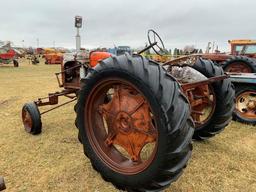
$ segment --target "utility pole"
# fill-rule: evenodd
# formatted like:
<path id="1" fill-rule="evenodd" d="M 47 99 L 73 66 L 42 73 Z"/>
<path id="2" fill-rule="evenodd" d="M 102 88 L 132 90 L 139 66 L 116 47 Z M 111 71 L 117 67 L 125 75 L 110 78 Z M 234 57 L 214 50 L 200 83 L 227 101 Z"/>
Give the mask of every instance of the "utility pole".
<path id="1" fill-rule="evenodd" d="M 209 42 L 208 42 L 205 53 L 210 53 L 211 48 L 211 44 L 213 43 Z"/>
<path id="2" fill-rule="evenodd" d="M 212 47 L 212 53 L 216 52 L 215 51 L 215 42 L 213 40 Z"/>
<path id="3" fill-rule="evenodd" d="M 37 48 L 39 48 L 39 38 L 36 39 L 37 43 Z"/>
<path id="4" fill-rule="evenodd" d="M 81 38 L 79 32 L 79 28 L 83 27 L 82 26 L 82 17 L 80 16 L 75 16 L 75 27 L 77 28 L 76 41 L 76 51 L 78 52 L 80 50 L 81 46 Z"/>

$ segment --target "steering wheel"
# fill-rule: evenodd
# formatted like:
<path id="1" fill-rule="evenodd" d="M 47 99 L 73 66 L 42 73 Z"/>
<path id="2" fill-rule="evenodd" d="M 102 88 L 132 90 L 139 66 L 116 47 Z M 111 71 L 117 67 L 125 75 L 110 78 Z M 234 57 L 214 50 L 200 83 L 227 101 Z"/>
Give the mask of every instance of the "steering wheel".
<path id="1" fill-rule="evenodd" d="M 163 56 L 163 53 L 167 52 L 166 51 L 164 44 L 161 38 L 160 37 L 154 30 L 150 29 L 149 31 L 148 29 L 148 39 L 149 45 L 151 45 L 155 43 L 157 44 L 154 46 L 152 46 L 152 48 L 156 54 L 161 55 L 159 56 Z"/>

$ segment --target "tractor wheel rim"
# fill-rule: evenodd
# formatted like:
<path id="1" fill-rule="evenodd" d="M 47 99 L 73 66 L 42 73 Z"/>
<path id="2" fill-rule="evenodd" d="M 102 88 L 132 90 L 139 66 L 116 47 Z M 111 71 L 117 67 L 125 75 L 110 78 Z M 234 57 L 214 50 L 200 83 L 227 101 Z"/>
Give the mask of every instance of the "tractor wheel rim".
<path id="1" fill-rule="evenodd" d="M 195 123 L 195 129 L 199 129 L 209 122 L 213 115 L 216 107 L 216 96 L 212 86 L 210 85 L 204 85 L 196 88 L 196 91 L 194 96 L 190 95 L 189 98 L 191 105 L 192 112 L 192 117 Z M 190 98 L 193 97 L 195 98 L 195 96 L 199 98 L 199 101 L 201 98 L 201 102 L 197 102 L 197 100 L 194 101 Z"/>
<path id="2" fill-rule="evenodd" d="M 252 73 L 252 71 L 250 67 L 244 63 L 242 62 L 235 62 L 233 63 L 228 65 L 225 70 L 227 72 L 231 72 L 235 73 L 233 72 L 237 73 L 239 72 L 242 73 L 240 72 L 245 73 Z"/>
<path id="3" fill-rule="evenodd" d="M 239 114 L 241 116 L 248 119 L 256 119 L 256 91 L 246 91 L 237 96 L 236 101 L 236 110 Z"/>
<path id="4" fill-rule="evenodd" d="M 156 154 L 158 139 L 158 133 L 155 123 L 155 119 L 151 111 L 152 111 L 147 101 L 141 92 L 133 85 L 127 81 L 120 78 L 103 79 L 95 86 L 88 96 L 84 115 L 87 120 L 85 123 L 86 134 L 91 145 L 94 151 L 104 164 L 113 170 L 121 174 L 130 175 L 139 173 L 146 169 L 152 162 Z M 106 95 L 110 96 L 106 102 Z"/>
<path id="5" fill-rule="evenodd" d="M 22 111 L 22 118 L 24 127 L 27 132 L 30 133 L 32 130 L 33 123 L 32 118 L 30 114 L 27 110 L 23 108 Z"/>

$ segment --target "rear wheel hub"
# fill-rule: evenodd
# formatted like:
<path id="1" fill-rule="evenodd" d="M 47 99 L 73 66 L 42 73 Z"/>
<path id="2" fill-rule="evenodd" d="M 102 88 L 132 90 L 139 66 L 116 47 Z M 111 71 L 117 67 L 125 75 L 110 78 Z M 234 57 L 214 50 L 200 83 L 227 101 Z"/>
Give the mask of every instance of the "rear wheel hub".
<path id="1" fill-rule="evenodd" d="M 110 167 L 117 172 L 125 174 L 135 174 L 144 170 L 154 158 L 156 152 L 157 138 L 158 133 L 154 123 L 154 118 L 149 105 L 146 99 L 140 91 L 131 84 L 121 79 L 115 80 L 110 79 L 100 83 L 91 93 L 89 96 L 89 106 L 86 110 L 91 117 L 88 118 L 88 134 L 89 140 L 98 156 Z"/>
<path id="2" fill-rule="evenodd" d="M 116 144 L 121 146 L 128 152 L 131 157 L 132 161 L 140 161 L 140 152 L 147 143 L 152 142 L 156 140 L 156 134 L 153 128 L 152 124 L 152 120 L 150 116 L 150 112 L 149 107 L 142 96 L 135 91 L 129 88 L 123 86 L 119 86 L 115 88 L 115 90 L 112 99 L 109 103 L 101 105 L 100 108 L 103 109 L 103 116 L 106 120 L 108 125 L 108 136 L 105 142 L 109 145 Z"/>
<path id="3" fill-rule="evenodd" d="M 131 133 L 132 129 L 132 117 L 128 114 L 125 112 L 119 112 L 115 121 L 115 123 L 117 126 L 116 132 L 117 131 L 118 131 L 123 134 L 127 134 Z"/>

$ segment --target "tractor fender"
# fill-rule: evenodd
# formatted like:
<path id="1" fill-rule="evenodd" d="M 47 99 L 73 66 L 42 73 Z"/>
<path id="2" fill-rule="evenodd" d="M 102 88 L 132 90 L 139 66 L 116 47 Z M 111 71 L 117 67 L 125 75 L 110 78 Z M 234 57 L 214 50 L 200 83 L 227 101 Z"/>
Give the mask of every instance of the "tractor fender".
<path id="1" fill-rule="evenodd" d="M 89 55 L 90 61 L 90 65 L 91 67 L 95 67 L 99 62 L 100 61 L 107 58 L 111 56 L 111 54 L 107 52 L 92 51 L 91 53 L 90 51 L 90 57 Z"/>

